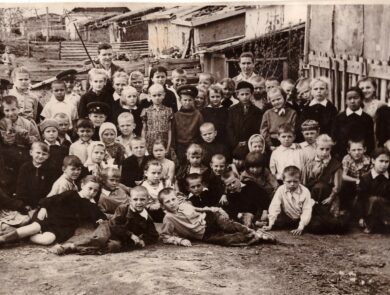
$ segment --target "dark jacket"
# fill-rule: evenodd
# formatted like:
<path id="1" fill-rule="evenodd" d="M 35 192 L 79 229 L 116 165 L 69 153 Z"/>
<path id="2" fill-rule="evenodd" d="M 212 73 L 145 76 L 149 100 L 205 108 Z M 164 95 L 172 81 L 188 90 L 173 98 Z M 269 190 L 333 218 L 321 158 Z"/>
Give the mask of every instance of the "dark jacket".
<path id="1" fill-rule="evenodd" d="M 331 135 L 332 129 L 332 125 L 333 121 L 338 113 L 336 107 L 328 100 L 326 107 L 320 104 L 317 104 L 310 107 L 308 102 L 303 109 L 300 118 L 300 122 L 298 126 L 300 127 L 302 123 L 306 120 L 314 120 L 318 122 L 320 126 L 320 134 L 326 134 Z"/>
<path id="2" fill-rule="evenodd" d="M 142 108 L 139 106 L 137 106 L 137 109 L 133 110 L 126 109 L 122 107 L 119 101 L 119 99 L 112 104 L 112 116 L 113 122 L 116 126 L 118 124 L 118 120 L 117 120 L 119 115 L 124 112 L 129 112 L 133 115 L 134 119 L 135 126 L 134 133 L 138 136 L 142 135 L 141 134 L 142 128 L 142 123 L 141 114 Z"/>
<path id="3" fill-rule="evenodd" d="M 144 168 L 147 162 L 153 158 L 150 156 L 145 156 L 139 166 L 137 158 L 133 155 L 124 160 L 122 164 L 122 166 L 121 183 L 129 187 L 133 187 L 136 186 L 136 181 L 142 181 L 144 177 Z"/>
<path id="4" fill-rule="evenodd" d="M 100 94 L 96 94 L 94 91 L 90 90 L 88 91 L 83 95 L 81 97 L 78 109 L 78 112 L 79 118 L 87 118 L 88 114 L 87 105 L 92 102 L 101 102 L 106 103 L 111 109 L 111 107 L 113 103 L 113 97 L 111 92 L 110 94 L 107 90 L 103 90 Z M 109 115 L 106 121 L 111 121 L 111 119 Z M 111 110 L 109 110 L 109 114 L 111 114 Z"/>
<path id="5" fill-rule="evenodd" d="M 226 131 L 228 118 L 228 109 L 224 107 L 215 108 L 211 107 L 207 107 L 203 109 L 202 108 L 201 113 L 202 113 L 204 122 L 209 122 L 213 123 L 216 129 L 217 133 L 216 141 L 223 143 L 227 143 Z"/>
<path id="6" fill-rule="evenodd" d="M 199 196 L 191 195 L 188 200 L 191 202 L 194 207 L 200 207 L 198 208 L 209 207 L 219 207 L 219 198 L 215 195 L 214 195 L 212 191 L 208 190 L 204 190 Z"/>

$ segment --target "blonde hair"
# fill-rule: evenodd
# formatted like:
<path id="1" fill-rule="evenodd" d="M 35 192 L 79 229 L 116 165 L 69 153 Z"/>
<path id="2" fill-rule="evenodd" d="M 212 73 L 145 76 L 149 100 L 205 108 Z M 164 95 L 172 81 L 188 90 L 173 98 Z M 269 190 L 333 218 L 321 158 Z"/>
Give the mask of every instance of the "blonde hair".
<path id="1" fill-rule="evenodd" d="M 21 66 L 22 67 L 18 67 L 13 70 L 11 74 L 12 81 L 15 82 L 14 80 L 15 80 L 16 75 L 21 74 L 28 74 L 30 78 L 31 75 L 29 70 L 25 67 Z"/>
<path id="2" fill-rule="evenodd" d="M 108 76 L 105 70 L 101 69 L 92 68 L 88 73 L 88 79 L 91 80 L 93 76 L 95 76 L 99 75 L 104 76 L 104 79 L 107 80 L 108 78 Z"/>
<path id="3" fill-rule="evenodd" d="M 326 134 L 321 134 L 323 135 L 318 136 L 316 140 L 316 144 L 318 145 L 322 143 L 322 144 L 327 145 L 334 146 L 335 144 L 333 140 L 330 136 Z"/>
<path id="4" fill-rule="evenodd" d="M 129 76 L 128 77 L 127 73 L 119 71 L 117 72 L 115 72 L 112 79 L 114 82 L 117 79 L 124 78 L 128 84 Z"/>
<path id="5" fill-rule="evenodd" d="M 327 90 L 331 89 L 330 88 L 330 82 L 329 78 L 328 78 L 324 76 L 320 76 L 320 77 L 312 79 L 310 83 L 310 86 L 311 90 L 314 86 L 314 85 L 320 82 L 326 85 Z"/>

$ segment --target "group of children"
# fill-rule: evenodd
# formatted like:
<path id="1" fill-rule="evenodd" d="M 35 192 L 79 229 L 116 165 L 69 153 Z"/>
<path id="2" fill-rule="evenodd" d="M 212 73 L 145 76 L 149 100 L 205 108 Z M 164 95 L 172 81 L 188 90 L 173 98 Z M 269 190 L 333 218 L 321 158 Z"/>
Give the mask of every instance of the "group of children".
<path id="1" fill-rule="evenodd" d="M 222 245 L 249 245 L 263 241 L 275 241 L 274 236 L 266 231 L 276 228 L 290 228 L 293 235 L 300 235 L 305 231 L 318 234 L 345 233 L 350 225 L 358 224 L 368 233 L 388 228 L 390 220 L 390 198 L 389 162 L 390 134 L 385 127 L 390 108 L 375 98 L 376 83 L 367 77 L 346 92 L 346 110 L 339 113 L 329 98 L 329 81 L 323 78 L 278 81 L 273 77 L 265 79 L 248 70 L 254 65 L 253 54 L 246 52 L 240 56 L 241 74 L 234 79 L 226 78 L 216 83 L 210 73 L 200 73 L 198 86 L 188 85 L 186 70 L 174 70 L 168 87 L 168 71 L 162 67 L 152 68 L 148 85 L 144 88 L 144 75 L 140 72 L 133 72 L 129 75 L 111 62 L 112 48 L 107 43 L 99 46 L 100 64 L 89 72 L 89 88 L 81 97 L 76 90 L 74 73 L 67 71 L 51 84 L 53 97 L 43 106 L 29 89 L 30 74 L 23 66 L 12 71 L 13 87 L 1 100 L 0 206 L 0 244 L 28 237 L 35 243 L 46 245 L 65 242 L 83 222 L 92 222 L 97 228 L 90 237 L 76 243 L 56 246 L 58 254 L 68 251 L 103 251 L 114 252 L 155 243 L 160 238 L 165 243 L 188 246 L 195 240 Z M 154 223 L 163 223 L 158 233 Z"/>

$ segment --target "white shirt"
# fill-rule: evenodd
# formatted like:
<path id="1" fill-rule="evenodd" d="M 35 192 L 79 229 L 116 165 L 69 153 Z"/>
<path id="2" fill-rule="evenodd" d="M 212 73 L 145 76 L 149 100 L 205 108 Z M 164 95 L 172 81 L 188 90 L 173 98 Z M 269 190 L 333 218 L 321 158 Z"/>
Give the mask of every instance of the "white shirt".
<path id="1" fill-rule="evenodd" d="M 241 73 L 232 79 L 237 83 L 243 81 L 250 82 L 251 79 L 256 77 L 258 76 L 257 74 L 253 72 L 249 77 L 246 77 L 242 74 L 244 73 Z"/>
<path id="2" fill-rule="evenodd" d="M 114 91 L 113 96 L 114 101 L 118 101 L 120 99 L 120 95 L 116 92 L 115 93 Z"/>
<path id="3" fill-rule="evenodd" d="M 313 106 L 317 104 L 320 104 L 324 106 L 325 108 L 327 105 L 328 101 L 329 100 L 325 99 L 321 101 L 316 100 L 318 99 L 314 99 L 310 101 L 309 106 Z"/>
<path id="4" fill-rule="evenodd" d="M 304 164 L 303 151 L 305 150 L 300 149 L 298 145 L 294 144 L 289 147 L 279 146 L 272 152 L 270 160 L 270 170 L 273 175 L 275 175 L 278 180 L 282 180 L 282 173 L 285 167 L 290 166 L 295 166 L 302 170 Z"/>
<path id="5" fill-rule="evenodd" d="M 47 119 L 53 118 L 56 114 L 61 113 L 65 113 L 69 118 L 71 122 L 70 122 L 70 128 L 72 128 L 72 121 L 76 120 L 78 117 L 76 106 L 71 102 L 66 99 L 62 101 L 58 101 L 55 97 L 52 97 L 49 101 L 44 107 L 41 113 L 41 116 Z"/>
<path id="6" fill-rule="evenodd" d="M 371 173 L 373 179 L 374 179 L 380 175 L 382 174 L 377 173 L 374 168 L 373 170 L 372 168 Z M 387 170 L 386 172 L 381 175 L 384 175 L 388 180 L 389 178 L 389 174 Z"/>
<path id="7" fill-rule="evenodd" d="M 346 115 L 349 116 L 353 114 L 354 113 L 360 116 L 362 115 L 363 111 L 362 107 L 361 109 L 360 107 L 357 111 L 353 111 L 349 108 L 347 108 L 346 111 Z"/>

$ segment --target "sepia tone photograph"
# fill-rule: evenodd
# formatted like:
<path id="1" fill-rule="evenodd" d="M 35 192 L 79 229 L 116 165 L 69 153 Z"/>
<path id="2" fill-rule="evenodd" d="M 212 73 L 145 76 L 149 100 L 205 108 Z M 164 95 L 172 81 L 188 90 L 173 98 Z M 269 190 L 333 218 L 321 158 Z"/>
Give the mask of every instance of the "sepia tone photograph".
<path id="1" fill-rule="evenodd" d="M 390 6 L 385 3 L 254 1 L 250 2 L 180 3 L 158 1 L 153 3 L 132 2 L 0 3 L 0 294 L 8 295 L 185 294 L 390 294 L 390 32 Z"/>

